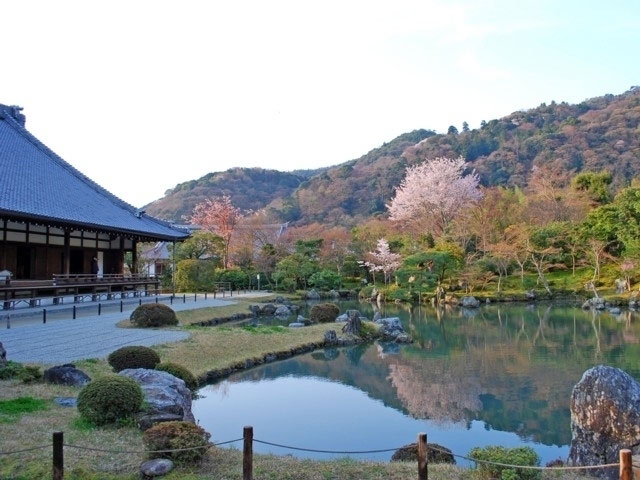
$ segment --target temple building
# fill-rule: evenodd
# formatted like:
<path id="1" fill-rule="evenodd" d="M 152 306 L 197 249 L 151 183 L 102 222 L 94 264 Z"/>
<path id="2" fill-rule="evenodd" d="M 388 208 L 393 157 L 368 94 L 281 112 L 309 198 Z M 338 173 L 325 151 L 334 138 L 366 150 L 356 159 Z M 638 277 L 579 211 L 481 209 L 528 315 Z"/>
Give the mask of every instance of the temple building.
<path id="1" fill-rule="evenodd" d="M 98 277 L 123 274 L 125 254 L 130 251 L 134 273 L 136 262 L 136 246 L 138 242 L 172 242 L 184 240 L 190 233 L 150 216 L 121 200 L 81 173 L 53 152 L 25 129 L 25 118 L 19 107 L 0 105 L 0 274 L 9 280 L 51 280 L 57 275 L 94 275 Z"/>

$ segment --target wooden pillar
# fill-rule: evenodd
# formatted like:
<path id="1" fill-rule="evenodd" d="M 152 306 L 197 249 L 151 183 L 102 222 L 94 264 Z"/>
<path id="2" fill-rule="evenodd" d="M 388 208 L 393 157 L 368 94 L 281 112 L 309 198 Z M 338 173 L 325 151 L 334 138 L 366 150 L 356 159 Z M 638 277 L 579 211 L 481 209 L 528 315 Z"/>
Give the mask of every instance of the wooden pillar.
<path id="1" fill-rule="evenodd" d="M 418 480 L 428 480 L 428 458 L 427 433 L 420 433 L 418 436 L 418 440 L 417 444 L 418 450 Z"/>
<path id="2" fill-rule="evenodd" d="M 64 236 L 63 259 L 63 274 L 70 274 L 70 230 L 65 228 L 64 232 Z"/>
<path id="3" fill-rule="evenodd" d="M 122 235 L 119 237 L 120 243 L 119 251 L 118 256 L 119 254 L 118 263 L 118 273 L 123 275 L 124 271 L 124 259 L 125 255 L 124 244 L 124 239 Z"/>
<path id="4" fill-rule="evenodd" d="M 622 449 L 619 453 L 619 463 L 620 461 L 619 470 L 619 480 L 633 480 L 632 452 L 631 450 L 627 449 Z"/>
<path id="5" fill-rule="evenodd" d="M 131 270 L 132 274 L 138 273 L 137 270 L 137 242 L 136 240 L 132 240 L 132 263 Z"/>
<path id="6" fill-rule="evenodd" d="M 243 432 L 243 480 L 253 480 L 253 430 L 252 426 L 245 426 Z"/>

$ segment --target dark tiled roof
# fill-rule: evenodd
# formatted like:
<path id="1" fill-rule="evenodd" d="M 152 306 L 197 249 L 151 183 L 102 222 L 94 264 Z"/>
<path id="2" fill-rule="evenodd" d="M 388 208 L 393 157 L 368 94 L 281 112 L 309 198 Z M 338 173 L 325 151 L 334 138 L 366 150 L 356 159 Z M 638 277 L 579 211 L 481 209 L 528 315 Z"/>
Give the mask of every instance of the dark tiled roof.
<path id="1" fill-rule="evenodd" d="M 0 104 L 0 213 L 11 214 L 45 220 L 55 220 L 80 226 L 100 228 L 134 234 L 155 239 L 173 240 L 186 238 L 188 233 L 168 223 L 145 214 L 110 193 L 74 168 L 39 141 L 24 128 L 25 118 L 17 107 L 10 107 Z"/>

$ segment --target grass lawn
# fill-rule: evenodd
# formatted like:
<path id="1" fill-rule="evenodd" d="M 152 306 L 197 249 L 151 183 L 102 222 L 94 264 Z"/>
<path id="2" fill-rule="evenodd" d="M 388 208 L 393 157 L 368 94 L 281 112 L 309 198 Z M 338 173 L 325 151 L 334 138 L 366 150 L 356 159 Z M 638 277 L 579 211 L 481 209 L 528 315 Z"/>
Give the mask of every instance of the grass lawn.
<path id="1" fill-rule="evenodd" d="M 264 326 L 255 328 L 244 328 L 220 326 L 216 327 L 204 327 L 190 326 L 184 328 L 192 335 L 188 340 L 162 345 L 155 348 L 163 361 L 169 361 L 178 363 L 190 369 L 194 375 L 199 376 L 211 370 L 228 367 L 238 362 L 263 356 L 268 353 L 291 349 L 307 343 L 323 341 L 326 330 L 335 329 L 338 333 L 343 325 L 331 323 L 314 325 L 303 328 L 277 328 Z"/>

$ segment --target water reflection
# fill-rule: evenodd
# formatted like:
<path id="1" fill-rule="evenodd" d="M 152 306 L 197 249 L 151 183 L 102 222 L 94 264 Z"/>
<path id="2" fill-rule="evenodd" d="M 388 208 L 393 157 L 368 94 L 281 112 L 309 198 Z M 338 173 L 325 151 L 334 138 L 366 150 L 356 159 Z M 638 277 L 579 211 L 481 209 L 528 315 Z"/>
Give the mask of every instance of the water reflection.
<path id="1" fill-rule="evenodd" d="M 322 448 L 362 449 L 362 438 L 368 438 L 366 448 L 384 448 L 388 442 L 402 444 L 412 440 L 418 431 L 426 429 L 433 440 L 465 454 L 472 446 L 496 443 L 507 445 L 532 444 L 546 461 L 565 455 L 570 438 L 569 396 L 572 388 L 588 367 L 601 363 L 617 366 L 640 378 L 640 328 L 637 314 L 629 311 L 617 316 L 606 313 L 587 312 L 567 306 L 533 305 L 488 305 L 476 310 L 441 308 L 383 306 L 385 315 L 399 316 L 416 341 L 413 345 L 378 344 L 339 349 L 326 349 L 238 374 L 219 384 L 203 389 L 204 397 L 195 403 L 197 418 L 220 440 L 227 433 L 232 437 L 251 421 L 266 439 Z M 358 308 L 371 319 L 375 306 L 343 302 L 341 309 Z M 375 433 L 368 432 L 370 424 L 375 425 Z"/>

